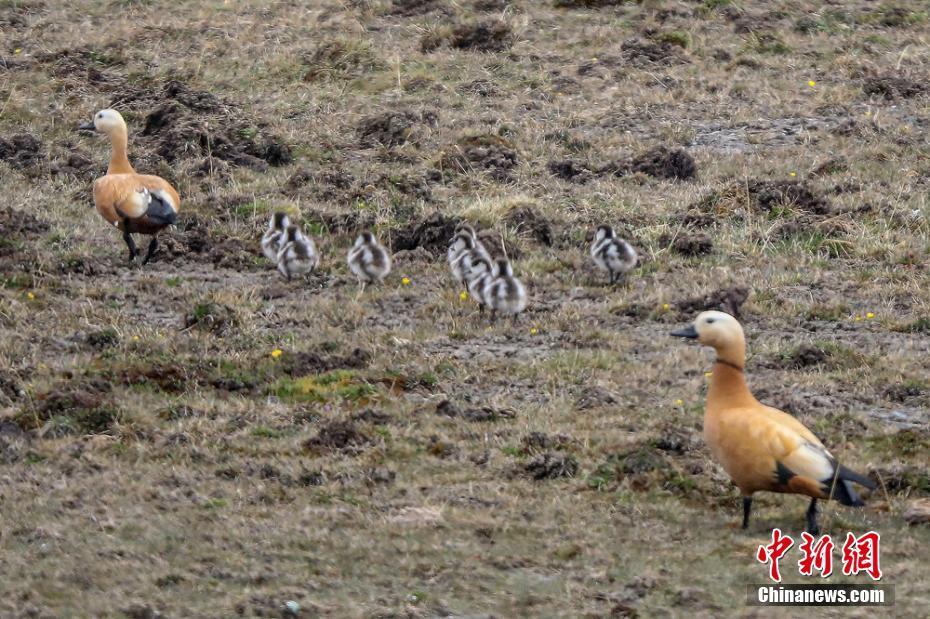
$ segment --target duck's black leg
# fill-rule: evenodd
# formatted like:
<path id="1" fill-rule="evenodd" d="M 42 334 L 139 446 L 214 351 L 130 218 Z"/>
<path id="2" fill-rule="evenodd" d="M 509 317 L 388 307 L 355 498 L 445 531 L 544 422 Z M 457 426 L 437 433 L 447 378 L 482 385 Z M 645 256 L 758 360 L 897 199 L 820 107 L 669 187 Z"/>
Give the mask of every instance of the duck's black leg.
<path id="1" fill-rule="evenodd" d="M 135 243 L 128 229 L 128 220 L 123 220 L 123 238 L 129 250 L 129 262 L 133 261 L 138 253 Z"/>
<path id="2" fill-rule="evenodd" d="M 153 235 L 148 247 L 146 254 L 142 262 L 143 265 L 147 264 L 152 257 L 155 253 L 158 245 L 157 240 L 157 236 Z"/>
<path id="3" fill-rule="evenodd" d="M 743 517 L 742 528 L 747 529 L 749 524 L 752 502 L 752 496 L 743 497 Z"/>
<path id="4" fill-rule="evenodd" d="M 806 513 L 807 532 L 814 536 L 819 535 L 820 531 L 817 521 L 818 510 L 817 509 L 817 499 L 813 497 Z"/>

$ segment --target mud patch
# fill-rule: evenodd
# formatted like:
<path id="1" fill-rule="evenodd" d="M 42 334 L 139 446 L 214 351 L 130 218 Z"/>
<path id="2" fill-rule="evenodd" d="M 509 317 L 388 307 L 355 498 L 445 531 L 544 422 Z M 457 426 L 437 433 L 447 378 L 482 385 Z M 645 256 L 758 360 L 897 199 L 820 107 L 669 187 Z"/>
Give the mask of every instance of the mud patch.
<path id="1" fill-rule="evenodd" d="M 793 209 L 806 213 L 822 216 L 827 216 L 833 214 L 833 209 L 828 200 L 804 183 L 796 181 L 750 179 L 745 182 L 740 181 L 731 183 L 723 188 L 712 192 L 690 207 L 702 213 L 711 213 L 721 216 L 741 211 L 748 205 L 755 211 L 770 214 L 779 214 L 785 209 Z"/>
<path id="2" fill-rule="evenodd" d="M 925 467 L 908 464 L 893 464 L 876 468 L 870 471 L 868 476 L 890 492 L 926 495 L 930 495 L 930 475 Z"/>
<path id="3" fill-rule="evenodd" d="M 522 453 L 529 455 L 540 453 L 549 450 L 564 450 L 574 442 L 571 436 L 563 434 L 555 435 L 551 435 L 541 432 L 532 432 L 521 438 L 521 449 Z"/>
<path id="4" fill-rule="evenodd" d="M 226 305 L 208 301 L 198 304 L 189 312 L 184 315 L 182 321 L 182 330 L 196 329 L 214 334 L 218 336 L 223 336 L 240 324 L 234 309 Z"/>
<path id="5" fill-rule="evenodd" d="M 446 15 L 449 10 L 445 2 L 438 0 L 393 0 L 390 8 L 387 12 L 388 15 L 403 17 L 411 17 L 423 15 L 434 12 L 441 12 Z"/>
<path id="6" fill-rule="evenodd" d="M 29 134 L 17 134 L 7 138 L 0 138 L 0 160 L 7 162 L 12 167 L 33 171 L 40 167 L 46 160 L 46 155 L 42 142 L 34 136 Z"/>
<path id="7" fill-rule="evenodd" d="M 449 400 L 445 400 L 436 405 L 436 414 L 453 418 L 461 418 L 468 421 L 479 422 L 490 422 L 502 419 L 510 419 L 516 417 L 516 412 L 511 409 L 497 409 L 490 407 L 471 408 L 463 409 Z"/>
<path id="8" fill-rule="evenodd" d="M 633 65 L 642 67 L 665 66 L 684 63 L 688 61 L 681 47 L 667 41 L 653 41 L 634 38 L 624 41 L 621 47 L 623 57 Z"/>
<path id="9" fill-rule="evenodd" d="M 0 236 L 4 239 L 17 238 L 29 238 L 37 236 L 48 231 L 49 227 L 48 223 L 35 217 L 35 216 L 28 212 L 17 210 L 7 206 L 0 209 Z"/>
<path id="10" fill-rule="evenodd" d="M 112 386 L 109 382 L 101 380 L 90 380 L 86 381 L 70 381 L 61 383 L 51 389 L 36 396 L 33 405 L 17 414 L 14 420 L 23 430 L 41 430 L 41 436 L 55 437 L 78 433 L 95 434 L 107 432 L 119 415 L 112 398 Z"/>
<path id="11" fill-rule="evenodd" d="M 589 410 L 604 406 L 617 404 L 619 401 L 616 395 L 610 391 L 602 387 L 596 386 L 589 386 L 582 389 L 575 399 L 575 407 L 580 410 Z"/>
<path id="12" fill-rule="evenodd" d="M 880 76 L 866 79 L 863 85 L 863 91 L 868 95 L 880 96 L 887 100 L 904 99 L 916 97 L 923 94 L 926 90 L 923 83 L 910 80 L 906 78 L 893 76 Z"/>
<path id="13" fill-rule="evenodd" d="M 657 243 L 661 246 L 666 246 L 676 253 L 688 257 L 697 257 L 709 254 L 713 251 L 713 243 L 709 235 L 701 233 L 692 233 L 682 232 L 674 236 L 670 234 L 666 233 L 662 235 L 657 239 Z"/>
<path id="14" fill-rule="evenodd" d="M 409 111 L 392 111 L 367 117 L 360 122 L 357 128 L 360 144 L 364 147 L 372 147 L 380 145 L 391 147 L 398 146 L 410 142 L 415 144 L 418 140 L 417 125 L 435 126 L 438 122 L 436 113 L 431 111 L 417 113 Z"/>
<path id="15" fill-rule="evenodd" d="M 323 42 L 311 52 L 303 54 L 302 62 L 307 69 L 303 77 L 304 82 L 313 82 L 327 80 L 344 80 L 360 78 L 385 69 L 387 64 L 378 57 L 368 42 L 360 42 L 356 40 L 332 40 Z"/>
<path id="16" fill-rule="evenodd" d="M 510 49 L 515 41 L 515 36 L 509 24 L 500 20 L 493 20 L 474 23 L 458 24 L 449 29 L 440 29 L 426 34 L 420 41 L 421 52 L 428 53 L 447 45 L 451 48 L 479 52 L 501 52 Z"/>
<path id="17" fill-rule="evenodd" d="M 338 369 L 362 369 L 368 367 L 371 359 L 371 354 L 360 348 L 356 348 L 350 353 L 344 356 L 332 354 L 331 355 L 312 352 L 287 353 L 280 361 L 281 372 L 289 376 L 305 376 L 325 373 Z"/>
<path id="18" fill-rule="evenodd" d="M 8 370 L 0 370 L 0 406 L 8 406 L 22 399 L 25 395 L 25 391 L 17 375 Z"/>
<path id="19" fill-rule="evenodd" d="M 511 209 L 506 216 L 504 220 L 507 224 L 515 228 L 518 233 L 528 233 L 533 240 L 546 246 L 551 246 L 553 242 L 553 233 L 550 221 L 543 216 L 537 209 L 530 205 L 519 205 Z"/>
<path id="20" fill-rule="evenodd" d="M 414 223 L 394 232 L 392 236 L 392 248 L 396 251 L 405 250 L 409 251 L 422 248 L 434 255 L 444 254 L 448 248 L 450 242 L 455 233 L 455 228 L 462 220 L 450 218 L 436 212 L 419 222 Z"/>
<path id="21" fill-rule="evenodd" d="M 696 177 L 697 167 L 693 158 L 684 148 L 675 148 L 661 145 L 643 152 L 631 158 L 614 161 L 602 167 L 598 172 L 602 174 L 610 174 L 620 177 L 635 173 L 643 174 L 657 178 L 671 180 L 688 180 Z"/>
<path id="22" fill-rule="evenodd" d="M 552 160 L 547 163 L 547 168 L 550 173 L 560 179 L 575 183 L 583 184 L 594 178 L 594 172 L 583 162 L 571 159 L 566 159 L 562 160 Z"/>
<path id="23" fill-rule="evenodd" d="M 577 474 L 579 466 L 574 456 L 558 451 L 549 451 L 535 456 L 523 466 L 524 473 L 535 480 L 555 479 L 563 477 L 573 477 Z"/>
<path id="24" fill-rule="evenodd" d="M 676 303 L 678 310 L 689 315 L 708 310 L 716 310 L 725 312 L 737 318 L 741 317 L 740 309 L 749 297 L 749 288 L 745 286 L 733 286 L 728 288 L 718 289 L 703 296 L 691 298 Z"/>
<path id="25" fill-rule="evenodd" d="M 674 454 L 681 455 L 695 451 L 700 448 L 701 441 L 698 437 L 698 433 L 694 429 L 676 424 L 668 423 L 661 428 L 657 437 L 652 441 L 652 445 L 661 451 Z"/>
<path id="26" fill-rule="evenodd" d="M 329 451 L 359 452 L 372 442 L 372 438 L 351 421 L 332 421 L 321 427 L 317 435 L 304 442 L 304 449 L 313 453 Z"/>
<path id="27" fill-rule="evenodd" d="M 626 4 L 626 0 L 555 0 L 554 6 L 560 8 L 600 8 L 612 6 L 620 6 Z"/>
<path id="28" fill-rule="evenodd" d="M 164 86 L 159 105 L 147 115 L 141 137 L 162 158 L 169 163 L 182 159 L 211 157 L 234 165 L 263 170 L 269 166 L 281 166 L 293 162 L 291 147 L 258 123 L 245 117 L 233 107 L 207 92 L 194 90 L 180 81 L 170 81 Z"/>
<path id="29" fill-rule="evenodd" d="M 510 172 L 518 163 L 517 153 L 513 145 L 507 140 L 495 135 L 485 134 L 462 138 L 454 145 L 446 149 L 440 157 L 437 166 L 440 170 L 461 174 L 476 171 L 485 171 L 495 180 L 505 182 L 511 180 Z"/>

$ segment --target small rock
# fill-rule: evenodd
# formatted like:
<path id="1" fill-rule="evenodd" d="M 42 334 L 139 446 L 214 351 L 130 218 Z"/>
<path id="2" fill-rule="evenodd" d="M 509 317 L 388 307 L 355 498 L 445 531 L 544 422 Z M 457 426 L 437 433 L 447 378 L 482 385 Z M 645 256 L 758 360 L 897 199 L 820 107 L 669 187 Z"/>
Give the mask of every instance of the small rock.
<path id="1" fill-rule="evenodd" d="M 926 524 L 930 524 L 930 499 L 923 498 L 912 501 L 903 515 L 904 520 L 910 525 Z"/>

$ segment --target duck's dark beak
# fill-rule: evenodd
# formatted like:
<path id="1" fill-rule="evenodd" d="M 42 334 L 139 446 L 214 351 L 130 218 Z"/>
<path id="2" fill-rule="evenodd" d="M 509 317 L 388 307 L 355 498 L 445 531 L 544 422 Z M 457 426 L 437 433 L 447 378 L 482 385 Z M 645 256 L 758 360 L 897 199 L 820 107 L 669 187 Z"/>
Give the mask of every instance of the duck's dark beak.
<path id="1" fill-rule="evenodd" d="M 95 132 L 96 128 L 93 121 L 89 121 L 91 122 L 86 122 L 79 125 L 78 128 L 79 131 L 86 131 Z"/>
<path id="2" fill-rule="evenodd" d="M 680 330 L 674 331 L 669 334 L 672 336 L 685 338 L 692 339 L 697 339 L 699 335 L 698 333 L 692 324 L 685 328 Z"/>

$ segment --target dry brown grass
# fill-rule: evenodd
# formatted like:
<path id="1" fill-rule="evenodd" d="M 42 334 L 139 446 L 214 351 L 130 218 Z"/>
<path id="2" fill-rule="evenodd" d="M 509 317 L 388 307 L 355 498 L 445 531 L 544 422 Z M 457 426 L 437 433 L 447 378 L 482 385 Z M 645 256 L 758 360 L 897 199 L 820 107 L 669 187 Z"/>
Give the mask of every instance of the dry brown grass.
<path id="1" fill-rule="evenodd" d="M 897 617 L 925 615 L 928 529 L 906 525 L 901 516 L 911 498 L 928 495 L 928 237 L 927 8 L 919 1 L 841 3 L 603 2 L 324 0 L 314 3 L 0 0 L 0 170 L 8 206 L 29 216 L 0 214 L 0 410 L 0 566 L 3 616 L 280 616 L 288 599 L 302 604 L 301 616 L 679 616 L 753 615 L 743 605 L 746 584 L 763 580 L 752 553 L 773 525 L 799 532 L 804 502 L 794 497 L 760 497 L 751 532 L 737 532 L 737 495 L 699 441 L 707 352 L 669 340 L 665 333 L 690 318 L 685 302 L 736 284 L 751 289 L 741 313 L 750 338 L 751 384 L 764 400 L 799 415 L 852 467 L 880 474 L 886 486 L 862 512 L 829 505 L 822 523 L 831 532 L 880 530 L 886 581 L 896 585 Z M 522 324 L 489 324 L 458 298 L 441 258 L 414 252 L 398 258 L 391 281 L 360 296 L 343 260 L 358 227 L 372 224 L 387 241 L 437 212 L 474 221 L 503 240 L 533 298 Z M 183 194 L 182 222 L 165 240 L 160 260 L 143 269 L 125 268 L 120 240 L 92 211 L 88 183 L 105 168 L 105 146 L 72 130 L 105 105 L 118 106 L 131 125 L 131 155 L 139 168 L 172 179 Z M 257 237 L 270 212 L 287 208 L 317 235 L 324 258 L 321 273 L 286 286 L 259 256 Z M 587 261 L 587 233 L 607 221 L 632 238 L 644 260 L 624 286 L 608 290 Z M 686 148 L 696 161 L 697 179 L 670 181 L 615 165 L 662 145 Z M 529 207 L 552 229 L 552 246 L 509 213 Z M 474 24 L 492 24 L 499 37 L 486 53 L 473 49 Z M 160 108 L 173 129 L 157 127 L 149 115 Z"/>

